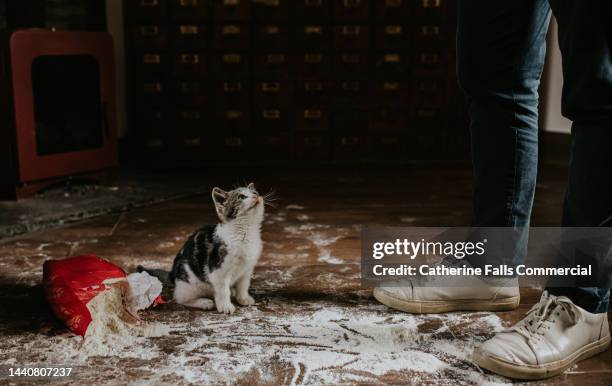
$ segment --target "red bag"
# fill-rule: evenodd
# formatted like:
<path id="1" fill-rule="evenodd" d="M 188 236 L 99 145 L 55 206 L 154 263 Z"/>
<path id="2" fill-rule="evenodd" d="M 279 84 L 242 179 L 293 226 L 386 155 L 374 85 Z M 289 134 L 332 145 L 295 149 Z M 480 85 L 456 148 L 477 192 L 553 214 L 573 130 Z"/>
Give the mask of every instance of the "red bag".
<path id="1" fill-rule="evenodd" d="M 85 255 L 68 258 L 64 260 L 49 260 L 44 262 L 43 271 L 43 284 L 47 298 L 56 316 L 63 321 L 70 330 L 84 337 L 92 318 L 87 307 L 88 302 L 100 293 L 106 290 L 112 283 L 121 282 L 121 285 L 126 285 L 126 274 L 121 268 L 94 255 Z"/>

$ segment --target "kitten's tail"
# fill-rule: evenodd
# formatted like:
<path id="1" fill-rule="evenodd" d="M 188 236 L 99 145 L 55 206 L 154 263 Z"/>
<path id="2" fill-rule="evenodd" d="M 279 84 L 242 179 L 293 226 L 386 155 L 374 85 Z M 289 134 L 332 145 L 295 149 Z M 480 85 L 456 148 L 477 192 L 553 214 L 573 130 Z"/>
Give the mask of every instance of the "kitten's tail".
<path id="1" fill-rule="evenodd" d="M 158 269 L 148 269 L 142 266 L 143 265 L 138 265 L 137 268 L 137 272 L 146 272 L 152 276 L 157 277 L 162 283 L 165 286 L 169 284 L 172 284 L 172 279 L 170 273 L 170 272 L 164 270 Z"/>

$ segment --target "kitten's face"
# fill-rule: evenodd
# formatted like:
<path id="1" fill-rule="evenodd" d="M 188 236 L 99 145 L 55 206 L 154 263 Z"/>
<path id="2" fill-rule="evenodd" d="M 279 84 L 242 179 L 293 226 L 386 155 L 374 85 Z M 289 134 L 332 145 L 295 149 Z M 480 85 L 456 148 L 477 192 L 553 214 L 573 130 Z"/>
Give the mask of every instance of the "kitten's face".
<path id="1" fill-rule="evenodd" d="M 218 216 L 222 222 L 227 222 L 237 218 L 250 216 L 257 220 L 263 219 L 264 205 L 264 199 L 257 192 L 253 183 L 246 187 L 242 187 L 229 191 L 225 191 L 219 188 L 214 188 L 212 192 L 213 199 Z"/>

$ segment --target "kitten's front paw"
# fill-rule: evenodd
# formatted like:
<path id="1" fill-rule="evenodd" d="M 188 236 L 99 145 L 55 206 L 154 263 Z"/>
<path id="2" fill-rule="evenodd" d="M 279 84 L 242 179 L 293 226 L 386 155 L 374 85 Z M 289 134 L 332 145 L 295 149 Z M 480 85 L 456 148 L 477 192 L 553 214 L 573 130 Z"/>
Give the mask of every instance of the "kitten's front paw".
<path id="1" fill-rule="evenodd" d="M 216 304 L 217 308 L 217 310 L 219 313 L 228 314 L 232 314 L 235 310 L 235 306 L 230 302 L 225 302 L 223 303 L 218 303 Z"/>
<path id="2" fill-rule="evenodd" d="M 255 301 L 253 297 L 247 294 L 248 295 L 242 296 L 237 296 L 236 300 L 238 303 L 239 304 L 243 306 L 250 306 L 255 304 Z"/>

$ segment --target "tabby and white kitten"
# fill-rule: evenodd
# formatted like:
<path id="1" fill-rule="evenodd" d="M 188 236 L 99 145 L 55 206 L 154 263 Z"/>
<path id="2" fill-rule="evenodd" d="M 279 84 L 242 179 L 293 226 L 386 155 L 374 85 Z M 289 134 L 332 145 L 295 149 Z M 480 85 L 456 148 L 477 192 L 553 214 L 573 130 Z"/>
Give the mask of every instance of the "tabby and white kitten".
<path id="1" fill-rule="evenodd" d="M 261 226 L 264 215 L 264 198 L 256 192 L 253 182 L 247 186 L 228 191 L 215 187 L 212 191 L 212 196 L 218 216 L 221 222 L 216 225 L 205 225 L 191 234 L 175 258 L 171 272 L 153 270 L 138 266 L 138 272 L 145 271 L 165 281 L 174 282 L 174 298 L 177 303 L 187 306 L 207 310 L 215 308 L 221 313 L 230 314 L 236 310 L 229 297 L 234 295 L 238 304 L 246 306 L 255 304 L 255 300 L 248 294 L 252 273 L 262 251 Z"/>

